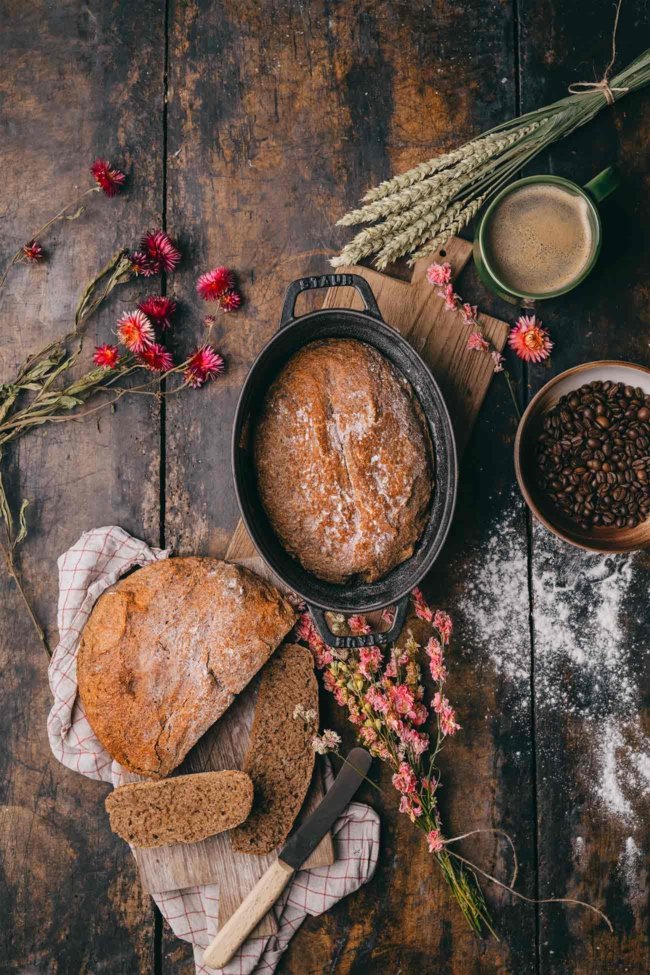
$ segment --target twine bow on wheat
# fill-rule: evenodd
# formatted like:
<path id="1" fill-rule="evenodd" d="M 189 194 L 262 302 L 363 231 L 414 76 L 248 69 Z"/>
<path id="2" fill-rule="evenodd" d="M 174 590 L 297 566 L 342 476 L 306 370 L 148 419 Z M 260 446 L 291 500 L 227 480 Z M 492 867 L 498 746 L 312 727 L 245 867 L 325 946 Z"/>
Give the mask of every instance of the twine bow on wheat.
<path id="1" fill-rule="evenodd" d="M 456 149 L 426 161 L 368 191 L 362 201 L 362 206 L 348 213 L 337 222 L 339 226 L 367 225 L 330 262 L 335 267 L 356 264 L 374 255 L 374 265 L 381 270 L 407 254 L 411 265 L 437 249 L 469 223 L 488 199 L 544 149 L 588 122 L 603 109 L 650 82 L 650 48 L 609 81 L 616 56 L 616 35 L 622 0 L 618 0 L 612 36 L 612 57 L 600 81 L 577 81 L 569 87 L 569 95 L 549 105 L 504 123 Z"/>

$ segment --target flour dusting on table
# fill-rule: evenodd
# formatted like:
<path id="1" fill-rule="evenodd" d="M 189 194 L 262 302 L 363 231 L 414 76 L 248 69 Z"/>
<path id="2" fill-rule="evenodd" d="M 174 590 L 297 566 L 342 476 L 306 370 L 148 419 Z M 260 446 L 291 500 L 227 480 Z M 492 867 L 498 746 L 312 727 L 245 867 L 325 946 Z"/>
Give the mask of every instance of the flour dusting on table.
<path id="1" fill-rule="evenodd" d="M 648 588 L 648 573 L 642 556 L 629 555 L 603 556 L 572 549 L 535 523 L 532 537 L 533 571 L 529 586 L 525 521 L 520 499 L 513 497 L 504 514 L 496 521 L 480 556 L 464 580 L 459 622 L 481 667 L 493 669 L 518 691 L 519 715 L 523 721 L 529 716 L 531 669 L 531 631 L 535 642 L 534 682 L 538 720 L 561 714 L 584 726 L 585 761 L 589 766 L 592 792 L 603 811 L 632 828 L 643 820 L 642 806 L 650 795 L 650 740 L 641 727 L 639 677 L 647 670 L 649 637 L 647 621 L 639 618 L 638 609 Z"/>

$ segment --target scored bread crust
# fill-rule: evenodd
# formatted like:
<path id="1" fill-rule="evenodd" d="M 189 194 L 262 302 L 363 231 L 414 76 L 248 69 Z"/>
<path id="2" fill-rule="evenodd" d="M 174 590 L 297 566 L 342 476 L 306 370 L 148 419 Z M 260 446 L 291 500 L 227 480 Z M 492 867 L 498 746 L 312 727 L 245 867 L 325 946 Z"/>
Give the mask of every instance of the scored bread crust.
<path id="1" fill-rule="evenodd" d="M 252 730 L 243 769 L 252 778 L 254 788 L 253 810 L 247 820 L 231 833 L 232 845 L 237 852 L 261 855 L 271 852 L 286 839 L 302 806 L 312 778 L 315 758 L 312 742 L 318 728 L 318 685 L 313 666 L 313 657 L 309 650 L 299 645 L 288 644 L 281 646 L 262 671 Z"/>
<path id="2" fill-rule="evenodd" d="M 254 454 L 260 498 L 273 528 L 286 550 L 319 579 L 343 584 L 353 577 L 371 583 L 411 556 L 426 524 L 434 483 L 433 458 L 427 422 L 411 386 L 380 353 L 365 343 L 348 339 L 329 339 L 310 343 L 292 357 L 268 389 L 255 433 Z"/>
<path id="3" fill-rule="evenodd" d="M 78 691 L 91 728 L 108 753 L 124 767 L 146 777 L 161 778 L 169 775 L 203 734 L 218 719 L 266 661 L 298 618 L 292 606 L 275 588 L 245 568 L 208 558 L 172 558 L 147 565 L 107 589 L 96 603 L 83 632 L 77 659 Z"/>
<path id="4" fill-rule="evenodd" d="M 237 826 L 247 818 L 251 810 L 253 798 L 253 783 L 245 773 L 234 770 L 181 775 L 157 782 L 140 782 L 120 786 L 107 796 L 105 803 L 112 831 L 135 847 L 156 847 L 172 843 L 193 843 Z"/>

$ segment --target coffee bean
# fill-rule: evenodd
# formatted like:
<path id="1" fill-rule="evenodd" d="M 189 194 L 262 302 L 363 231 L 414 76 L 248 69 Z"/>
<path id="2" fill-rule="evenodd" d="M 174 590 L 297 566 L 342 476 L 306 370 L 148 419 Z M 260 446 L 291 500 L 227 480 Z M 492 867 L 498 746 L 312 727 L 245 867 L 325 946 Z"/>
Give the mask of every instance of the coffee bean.
<path id="1" fill-rule="evenodd" d="M 565 396 L 544 416 L 537 444 L 537 466 L 540 481 L 550 500 L 585 530 L 601 526 L 634 527 L 650 515 L 650 394 L 636 388 L 608 381 L 594 381 Z"/>

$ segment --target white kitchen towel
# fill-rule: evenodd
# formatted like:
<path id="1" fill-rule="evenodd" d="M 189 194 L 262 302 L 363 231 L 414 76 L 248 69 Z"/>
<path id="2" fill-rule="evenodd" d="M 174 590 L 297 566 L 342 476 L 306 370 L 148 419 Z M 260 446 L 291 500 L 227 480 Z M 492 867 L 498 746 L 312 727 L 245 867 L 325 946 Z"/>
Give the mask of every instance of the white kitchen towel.
<path id="1" fill-rule="evenodd" d="M 102 592 L 132 568 L 169 557 L 168 551 L 150 547 L 115 525 L 87 531 L 59 560 L 58 644 L 50 662 L 49 679 L 54 701 L 48 720 L 48 734 L 53 754 L 64 765 L 89 777 L 119 785 L 123 782 L 123 769 L 103 748 L 90 727 L 77 692 L 76 661 L 81 632 L 94 604 Z M 224 971 L 228 975 L 271 975 L 295 932 L 307 915 L 317 916 L 370 879 L 376 867 L 379 848 L 379 818 L 371 807 L 352 802 L 333 828 L 336 862 L 331 866 L 298 872 L 274 908 L 279 930 L 275 936 L 248 939 Z M 217 971 L 202 965 L 203 952 L 216 933 L 218 916 L 218 887 L 213 884 L 154 895 L 154 900 L 176 935 L 193 944 L 197 973 L 208 975 Z M 328 788 L 332 778 L 331 771 L 327 777 Z"/>

